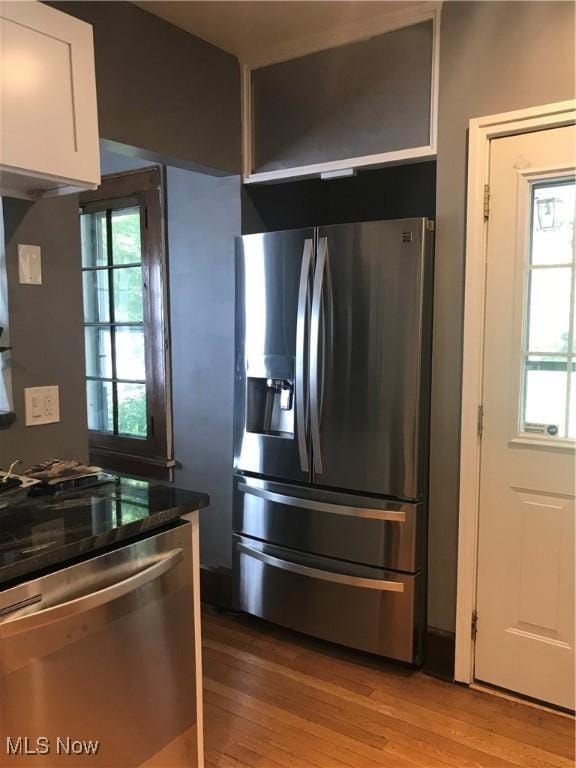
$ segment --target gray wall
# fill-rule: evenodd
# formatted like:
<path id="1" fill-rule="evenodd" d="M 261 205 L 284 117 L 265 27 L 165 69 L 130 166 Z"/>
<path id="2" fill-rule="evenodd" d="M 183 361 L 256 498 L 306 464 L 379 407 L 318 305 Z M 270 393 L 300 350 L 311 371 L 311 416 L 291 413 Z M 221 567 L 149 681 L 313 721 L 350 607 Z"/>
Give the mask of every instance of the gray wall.
<path id="1" fill-rule="evenodd" d="M 101 175 L 120 173 L 148 168 L 154 165 L 151 161 L 135 157 L 119 154 L 108 150 L 103 146 L 104 142 L 100 142 L 100 165 Z"/>
<path id="2" fill-rule="evenodd" d="M 264 171 L 362 156 L 429 144 L 429 116 L 433 29 L 432 21 L 428 21 L 358 42 L 329 49 L 255 70 L 253 76 L 254 170 Z"/>
<path id="3" fill-rule="evenodd" d="M 200 489 L 211 494 L 211 505 L 201 516 L 201 546 L 202 562 L 230 566 L 231 554 L 233 371 L 234 349 L 234 236 L 240 233 L 240 181 L 238 177 L 219 179 L 174 168 L 167 168 L 167 213 L 172 351 L 174 447 L 178 467 L 175 473 L 175 482 L 178 487 Z"/>
<path id="4" fill-rule="evenodd" d="M 240 79 L 239 64 L 235 57 L 149 13 L 127 2 L 64 2 L 50 3 L 56 8 L 91 23 L 94 28 L 96 74 L 100 136 L 108 140 L 143 149 L 162 156 L 165 162 L 182 163 L 229 172 L 238 172 L 240 168 Z"/>
<path id="5" fill-rule="evenodd" d="M 574 98 L 574 5 L 568 2 L 446 2 L 442 10 L 441 38 L 436 209 L 437 214 L 430 501 L 429 625 L 451 631 L 455 625 L 459 467 L 459 447 L 463 303 L 467 130 L 469 118 Z"/>
<path id="6" fill-rule="evenodd" d="M 435 220 L 436 178 L 436 163 L 432 161 L 393 166 L 362 172 L 356 176 L 329 180 L 311 179 L 263 185 L 244 185 L 242 189 L 242 233 L 247 234 L 313 226 L 384 219 L 405 218 L 425 216 Z"/>
<path id="7" fill-rule="evenodd" d="M 82 315 L 82 289 L 80 265 L 80 239 L 77 195 L 31 203 L 7 198 L 3 199 L 10 318 L 11 364 L 17 421 L 8 429 L 0 430 L 0 467 L 17 458 L 22 458 L 25 466 L 53 457 L 87 460 L 87 438 Z M 24 387 L 58 384 L 60 388 L 60 423 L 33 427 L 24 427 Z M 43 284 L 39 286 L 19 285 L 17 243 L 41 245 Z"/>

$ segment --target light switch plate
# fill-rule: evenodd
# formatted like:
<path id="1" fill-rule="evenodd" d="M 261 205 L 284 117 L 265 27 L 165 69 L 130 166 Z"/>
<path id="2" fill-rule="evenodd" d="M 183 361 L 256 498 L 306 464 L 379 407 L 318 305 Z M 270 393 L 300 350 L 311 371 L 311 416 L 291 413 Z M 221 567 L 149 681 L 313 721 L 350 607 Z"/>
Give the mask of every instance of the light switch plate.
<path id="1" fill-rule="evenodd" d="M 42 284 L 41 247 L 36 245 L 18 244 L 18 251 L 19 279 L 19 284 L 38 285 Z"/>
<path id="2" fill-rule="evenodd" d="M 59 386 L 46 386 L 44 387 L 35 387 L 25 388 L 24 392 L 25 396 L 25 422 L 26 426 L 42 425 L 46 424 L 55 423 L 60 421 L 59 403 Z"/>

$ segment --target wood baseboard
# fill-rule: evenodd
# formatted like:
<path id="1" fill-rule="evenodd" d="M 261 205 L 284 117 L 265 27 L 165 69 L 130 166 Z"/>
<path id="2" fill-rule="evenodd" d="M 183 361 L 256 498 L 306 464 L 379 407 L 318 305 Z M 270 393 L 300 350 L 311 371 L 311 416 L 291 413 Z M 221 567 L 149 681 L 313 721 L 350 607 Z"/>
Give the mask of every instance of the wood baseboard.
<path id="1" fill-rule="evenodd" d="M 200 565 L 200 590 L 202 602 L 229 611 L 232 607 L 232 573 L 231 569 L 223 566 Z"/>
<path id="2" fill-rule="evenodd" d="M 450 682 L 454 682 L 455 648 L 455 633 L 431 627 L 428 627 L 425 632 L 424 649 L 424 657 L 423 672 L 437 678 Z"/>

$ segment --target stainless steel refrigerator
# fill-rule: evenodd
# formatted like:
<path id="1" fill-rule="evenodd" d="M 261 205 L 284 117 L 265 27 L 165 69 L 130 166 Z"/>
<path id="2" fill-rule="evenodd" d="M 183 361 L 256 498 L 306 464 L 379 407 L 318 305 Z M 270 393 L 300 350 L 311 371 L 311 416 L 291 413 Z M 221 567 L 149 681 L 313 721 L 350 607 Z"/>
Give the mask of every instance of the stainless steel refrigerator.
<path id="1" fill-rule="evenodd" d="M 299 631 L 359 649 L 417 664 L 421 661 L 425 608 L 428 449 L 433 260 L 433 223 L 422 218 L 328 226 L 245 236 L 236 240 L 236 323 L 233 557 L 236 608 Z"/>

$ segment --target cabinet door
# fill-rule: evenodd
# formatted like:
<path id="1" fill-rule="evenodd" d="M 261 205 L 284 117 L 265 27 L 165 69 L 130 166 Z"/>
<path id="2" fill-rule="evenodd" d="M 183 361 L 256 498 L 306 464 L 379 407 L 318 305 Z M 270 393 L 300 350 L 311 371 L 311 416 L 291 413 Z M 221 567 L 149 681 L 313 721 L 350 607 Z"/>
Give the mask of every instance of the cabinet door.
<path id="1" fill-rule="evenodd" d="M 26 175 L 46 180 L 54 187 L 58 181 L 78 182 L 83 186 L 96 186 L 100 180 L 95 77 L 92 26 L 38 2 L 27 1 L 21 2 L 2 2 L 0 12 L 1 88 L 1 118 L 0 162 L 7 175 Z M 47 184 L 28 182 L 31 188 L 46 188 Z"/>

